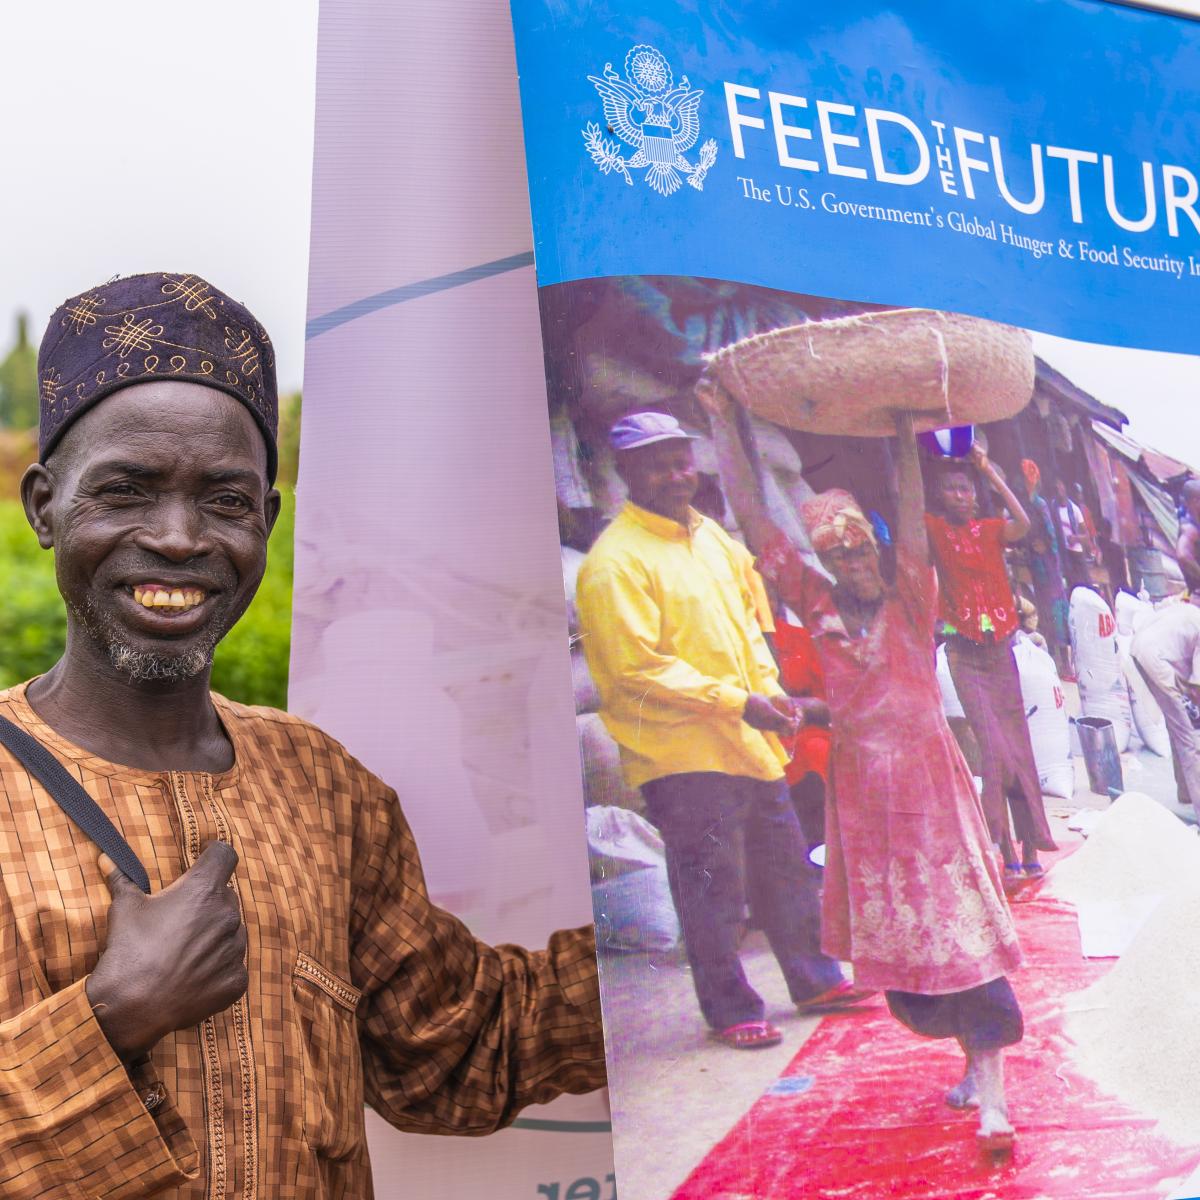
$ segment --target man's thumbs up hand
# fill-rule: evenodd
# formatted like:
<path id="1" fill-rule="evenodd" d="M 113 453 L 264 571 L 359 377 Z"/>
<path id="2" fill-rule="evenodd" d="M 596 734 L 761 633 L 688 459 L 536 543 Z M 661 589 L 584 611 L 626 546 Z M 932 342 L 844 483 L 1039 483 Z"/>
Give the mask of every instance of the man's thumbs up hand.
<path id="1" fill-rule="evenodd" d="M 246 990 L 248 979 L 245 961 L 247 938 L 234 890 L 228 886 L 239 857 L 226 842 L 210 842 L 189 870 L 158 895 L 147 896 L 104 854 L 98 862 L 112 895 L 106 946 L 86 984 L 87 995 L 104 1034 L 121 1060 L 131 1061 L 147 1053 L 165 1034 L 195 1025 L 235 1002 Z"/>

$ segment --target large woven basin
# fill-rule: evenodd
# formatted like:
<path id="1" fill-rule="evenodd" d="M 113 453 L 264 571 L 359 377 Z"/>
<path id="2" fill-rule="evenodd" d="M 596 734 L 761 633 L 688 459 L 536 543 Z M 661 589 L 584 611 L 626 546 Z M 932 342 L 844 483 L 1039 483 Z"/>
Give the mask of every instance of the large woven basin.
<path id="1" fill-rule="evenodd" d="M 741 340 L 709 356 L 709 370 L 736 399 L 757 415 L 788 427 L 826 434 L 888 436 L 896 432 L 891 410 L 903 408 L 919 413 L 918 430 L 991 422 L 1016 415 L 1030 400 L 1034 386 L 1034 358 L 1030 335 L 1024 330 L 964 315 L 924 309 L 898 309 L 785 327 Z"/>

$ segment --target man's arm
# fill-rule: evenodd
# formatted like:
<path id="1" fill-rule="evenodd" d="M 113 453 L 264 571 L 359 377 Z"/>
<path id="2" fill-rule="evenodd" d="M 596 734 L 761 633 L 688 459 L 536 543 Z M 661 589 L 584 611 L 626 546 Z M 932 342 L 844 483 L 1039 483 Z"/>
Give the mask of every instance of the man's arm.
<path id="1" fill-rule="evenodd" d="M 661 614 L 653 597 L 633 570 L 610 565 L 590 571 L 586 563 L 580 576 L 576 598 L 585 657 L 602 696 L 619 691 L 630 693 L 637 705 L 656 705 L 684 714 L 725 713 L 758 727 L 786 733 L 790 727 L 787 719 L 772 720 L 767 699 L 703 673 L 680 658 L 659 651 Z M 772 676 L 771 693 L 782 695 L 782 690 Z M 769 660 L 770 654 L 764 643 L 761 651 Z M 755 617 L 748 617 L 757 632 Z"/>
<path id="2" fill-rule="evenodd" d="M 190 1028 L 232 1003 L 246 989 L 246 937 L 234 892 L 226 886 L 237 864 L 237 854 L 226 844 L 212 843 L 177 881 L 148 897 L 103 855 L 99 862 L 113 896 L 104 950 L 89 976 L 0 1024 L 0 1196 L 78 1195 L 124 1197 L 148 1197 L 196 1176 L 200 1162 L 192 1137 L 155 1077 L 149 1055 L 158 1041 L 175 1030 Z M 0 942 L 0 968 L 20 981 L 19 950 Z M 11 913 L 0 911 L 0 928 L 11 930 L 15 923 Z"/>
<path id="3" fill-rule="evenodd" d="M 148 1060 L 128 1065 L 117 1056 L 98 1021 L 87 993 L 89 976 L 48 997 L 39 997 L 37 987 L 21 965 L 22 953 L 13 936 L 15 920 L 5 898 L 0 904 L 0 964 L 7 1003 L 17 993 L 26 1007 L 0 1024 L 0 1197 L 104 1196 L 127 1200 L 158 1195 L 198 1176 L 200 1162 L 197 1148 L 170 1095 L 162 1089 Z"/>
<path id="4" fill-rule="evenodd" d="M 1004 528 L 1004 541 L 1009 544 L 1019 541 L 1030 531 L 1031 523 L 1025 509 L 991 462 L 983 448 L 978 442 L 971 449 L 971 460 L 981 475 L 998 494 L 1009 515 Z"/>
<path id="5" fill-rule="evenodd" d="M 361 805 L 355 836 L 351 949 L 352 978 L 362 992 L 359 1020 L 367 1102 L 397 1129 L 427 1133 L 483 1135 L 509 1124 L 524 1106 L 547 1102 L 563 1093 L 583 1093 L 603 1087 L 606 1076 L 594 937 L 591 928 L 555 933 L 546 950 L 533 952 L 514 946 L 490 947 L 477 940 L 457 918 L 430 903 L 412 835 L 393 792 L 358 768 L 371 785 Z"/>

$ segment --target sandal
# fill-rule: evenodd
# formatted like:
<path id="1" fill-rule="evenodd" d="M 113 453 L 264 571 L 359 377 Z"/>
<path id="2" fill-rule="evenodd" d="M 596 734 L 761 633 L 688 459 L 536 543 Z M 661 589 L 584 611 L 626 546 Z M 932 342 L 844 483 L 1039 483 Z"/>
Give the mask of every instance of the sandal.
<path id="1" fill-rule="evenodd" d="M 1045 874 L 1045 867 L 1038 861 L 1035 860 L 1030 862 L 1025 862 L 1021 864 L 1021 868 L 1027 878 L 1034 879 L 1043 877 Z"/>
<path id="2" fill-rule="evenodd" d="M 836 1011 L 858 1005 L 876 995 L 877 989 L 858 988 L 848 980 L 842 980 L 839 984 L 807 1000 L 797 1002 L 797 1010 L 803 1014 Z"/>
<path id="3" fill-rule="evenodd" d="M 765 1020 L 739 1023 L 719 1031 L 712 1031 L 711 1036 L 722 1044 L 734 1049 L 754 1049 L 770 1047 L 781 1043 L 783 1035 L 779 1029 Z"/>

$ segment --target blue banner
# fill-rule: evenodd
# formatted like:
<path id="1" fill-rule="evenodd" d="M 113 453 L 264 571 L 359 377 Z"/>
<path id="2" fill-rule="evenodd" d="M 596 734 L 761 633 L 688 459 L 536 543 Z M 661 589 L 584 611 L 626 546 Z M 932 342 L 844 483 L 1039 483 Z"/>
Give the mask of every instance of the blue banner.
<path id="1" fill-rule="evenodd" d="M 558 0 L 513 0 L 539 284 L 629 274 L 704 276 L 872 302 L 956 310 L 1079 339 L 1177 351 L 1196 350 L 1193 310 L 1200 290 L 1200 26 L 1187 20 L 1083 0 L 1028 0 L 1000 5 L 953 6 L 921 0 L 894 7 L 858 0 L 832 5 L 766 0 L 747 6 L 621 0 L 567 5 Z"/>

